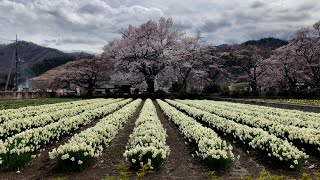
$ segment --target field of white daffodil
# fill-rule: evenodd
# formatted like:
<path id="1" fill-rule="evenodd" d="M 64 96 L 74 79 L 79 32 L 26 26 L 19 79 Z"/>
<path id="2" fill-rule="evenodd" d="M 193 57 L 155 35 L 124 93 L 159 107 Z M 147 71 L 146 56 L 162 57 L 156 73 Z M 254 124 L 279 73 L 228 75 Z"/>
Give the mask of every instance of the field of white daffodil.
<path id="1" fill-rule="evenodd" d="M 60 146 L 56 149 L 53 149 L 49 154 L 51 159 L 55 159 L 60 167 L 66 170 L 81 170 L 85 168 L 91 162 L 93 158 L 98 158 L 101 154 L 103 150 L 103 145 L 107 145 L 117 134 L 119 130 L 135 111 L 137 107 L 142 101 L 139 99 L 128 104 L 119 110 L 107 116 L 102 119 L 94 126 L 77 134 L 70 139 L 66 144 Z"/>
<path id="2" fill-rule="evenodd" d="M 60 118 L 59 121 L 47 124 L 48 125 L 28 129 L 6 139 L 0 142 L 0 149 L 1 167 L 5 169 L 12 169 L 21 168 L 25 166 L 31 160 L 32 154 L 46 145 L 54 142 L 58 140 L 62 137 L 71 133 L 75 131 L 81 127 L 86 125 L 98 118 L 110 113 L 118 109 L 128 103 L 132 101 L 132 99 L 129 99 L 120 101 L 117 99 L 110 104 L 110 100 L 106 100 L 101 103 L 94 103 L 90 105 L 89 104 L 90 108 L 74 116 Z M 23 123 L 22 126 L 26 126 Z M 100 101 L 98 100 L 92 100 L 95 101 Z"/>
<path id="3" fill-rule="evenodd" d="M 161 100 L 157 100 L 157 101 L 161 108 L 171 121 L 173 121 L 179 128 L 179 129 L 189 142 L 196 144 L 198 150 L 196 152 L 197 156 L 199 156 L 204 160 L 206 164 L 213 168 L 216 167 L 221 167 L 225 168 L 229 167 L 232 162 L 234 158 L 232 151 L 232 145 L 227 145 L 226 141 L 224 141 L 211 129 L 207 128 L 203 126 L 195 120 L 187 115 L 181 112 L 167 103 Z"/>
<path id="4" fill-rule="evenodd" d="M 57 177 L 68 179 L 106 179 L 137 178 L 143 176 L 147 179 L 206 179 L 213 176 L 217 176 L 226 179 L 236 179 L 246 175 L 251 175 L 255 176 L 266 170 L 276 174 L 295 178 L 304 172 L 312 174 L 320 171 L 320 114 L 300 111 L 228 102 L 207 100 L 164 100 L 111 98 L 107 99 L 93 99 L 72 101 L 0 110 L 0 179 L 50 179 Z"/>
<path id="5" fill-rule="evenodd" d="M 124 155 L 129 162 L 134 166 L 139 167 L 144 164 L 147 164 L 152 169 L 159 169 L 161 165 L 170 153 L 170 149 L 166 144 L 166 137 L 167 137 L 165 129 L 163 128 L 159 119 L 157 113 L 156 109 L 151 100 L 152 99 L 147 99 L 142 109 L 139 117 L 135 123 L 135 127 L 131 135 L 126 148 Z"/>
<path id="6" fill-rule="evenodd" d="M 280 139 L 273 135 L 268 133 L 262 129 L 256 128 L 241 124 L 202 110 L 185 104 L 177 101 L 169 100 L 165 100 L 169 103 L 179 109 L 185 112 L 189 115 L 203 122 L 208 123 L 208 127 L 209 126 L 228 135 L 233 136 L 254 149 L 257 149 L 265 153 L 270 157 L 275 159 L 287 166 L 291 168 L 300 168 L 301 165 L 308 156 L 297 148 L 291 144 L 286 140 Z"/>

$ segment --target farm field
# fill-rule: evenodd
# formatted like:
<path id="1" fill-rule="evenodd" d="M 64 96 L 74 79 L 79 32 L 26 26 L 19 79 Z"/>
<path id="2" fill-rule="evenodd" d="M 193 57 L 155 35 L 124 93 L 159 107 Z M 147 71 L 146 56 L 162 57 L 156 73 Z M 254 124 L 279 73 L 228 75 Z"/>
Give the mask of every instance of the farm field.
<path id="1" fill-rule="evenodd" d="M 30 99 L 12 100 L 1 100 L 0 103 L 0 110 L 5 109 L 11 109 L 24 107 L 29 106 L 36 106 L 44 104 L 51 104 L 56 103 L 74 101 L 79 100 L 81 99 L 69 98 L 42 98 L 38 99 Z"/>
<path id="2" fill-rule="evenodd" d="M 315 113 L 228 102 L 207 100 L 165 100 L 111 98 L 107 99 L 100 98 L 67 102 L 62 102 L 42 105 L 0 110 L 0 159 L 1 164 L 0 179 L 51 179 L 59 177 L 66 179 L 109 179 L 116 178 L 172 179 L 211 179 L 215 176 L 224 179 L 239 179 L 245 176 L 258 177 L 260 173 L 267 171 L 274 175 L 282 175 L 291 178 L 299 179 L 304 172 L 319 178 L 320 166 L 320 113 Z"/>
<path id="3" fill-rule="evenodd" d="M 315 106 L 320 107 L 320 100 L 316 99 L 246 99 L 246 100 L 262 102 L 280 103 L 289 104 L 301 105 L 310 106 Z"/>

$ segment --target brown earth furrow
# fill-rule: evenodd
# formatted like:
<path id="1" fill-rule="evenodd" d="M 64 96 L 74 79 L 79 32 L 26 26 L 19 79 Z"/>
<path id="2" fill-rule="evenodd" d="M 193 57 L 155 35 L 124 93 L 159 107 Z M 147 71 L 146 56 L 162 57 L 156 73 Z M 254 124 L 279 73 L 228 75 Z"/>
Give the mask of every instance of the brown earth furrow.
<path id="1" fill-rule="evenodd" d="M 205 166 L 201 163 L 200 159 L 196 156 L 192 157 L 193 152 L 192 147 L 185 143 L 185 139 L 177 127 L 173 122 L 169 121 L 160 108 L 158 104 L 154 100 L 154 104 L 157 110 L 158 116 L 163 126 L 166 130 L 168 136 L 166 140 L 167 145 L 169 146 L 171 151 L 169 155 L 164 163 L 161 167 L 160 170 L 152 174 L 147 175 L 145 179 L 161 179 L 165 180 L 170 179 L 189 179 L 187 180 L 196 179 L 207 179 L 207 173 L 208 171 Z"/>

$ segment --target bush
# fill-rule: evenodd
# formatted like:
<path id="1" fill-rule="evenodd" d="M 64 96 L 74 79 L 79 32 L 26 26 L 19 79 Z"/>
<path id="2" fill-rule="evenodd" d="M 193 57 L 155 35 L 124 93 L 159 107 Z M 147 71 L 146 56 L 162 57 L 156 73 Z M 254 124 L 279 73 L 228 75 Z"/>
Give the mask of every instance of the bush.
<path id="1" fill-rule="evenodd" d="M 277 94 L 278 93 L 274 90 L 271 89 L 267 91 L 266 92 L 265 96 L 270 97 L 276 96 Z"/>
<path id="2" fill-rule="evenodd" d="M 221 90 L 220 86 L 217 84 L 208 84 L 210 85 L 206 85 L 203 90 L 204 93 L 219 93 Z"/>
<path id="3" fill-rule="evenodd" d="M 159 98 L 165 98 L 167 93 L 163 90 L 160 89 L 156 91 L 156 97 Z"/>
<path id="4" fill-rule="evenodd" d="M 169 90 L 169 92 L 173 93 L 177 92 L 175 93 L 180 93 L 185 91 L 184 88 L 183 84 L 182 84 L 178 82 L 174 83 L 173 83 Z"/>
<path id="5" fill-rule="evenodd" d="M 288 97 L 292 96 L 292 95 L 291 91 L 287 90 L 281 90 L 283 91 L 279 91 L 277 94 L 277 96 L 284 97 Z"/>
<path id="6" fill-rule="evenodd" d="M 249 83 L 245 82 L 240 82 L 242 83 L 233 83 L 229 85 L 233 88 L 231 89 L 234 89 L 236 91 L 243 91 L 249 89 L 250 89 L 250 87 Z"/>
<path id="7" fill-rule="evenodd" d="M 50 94 L 50 98 L 54 98 L 58 96 L 57 95 L 55 91 L 51 91 Z"/>
<path id="8" fill-rule="evenodd" d="M 137 88 L 135 89 L 134 89 L 133 93 L 135 94 L 139 94 L 140 90 L 141 89 Z"/>

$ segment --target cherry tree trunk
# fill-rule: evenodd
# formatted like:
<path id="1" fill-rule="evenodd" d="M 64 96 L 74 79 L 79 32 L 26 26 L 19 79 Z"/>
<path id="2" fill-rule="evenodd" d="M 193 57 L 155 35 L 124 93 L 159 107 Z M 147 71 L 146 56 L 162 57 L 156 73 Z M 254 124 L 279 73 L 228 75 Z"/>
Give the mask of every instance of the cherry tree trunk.
<path id="1" fill-rule="evenodd" d="M 183 79 L 183 91 L 186 92 L 187 92 L 187 78 Z"/>
<path id="2" fill-rule="evenodd" d="M 252 89 L 252 91 L 253 93 L 257 93 L 258 89 L 257 83 L 255 82 L 251 82 L 250 85 Z"/>
<path id="3" fill-rule="evenodd" d="M 87 97 L 89 98 L 93 97 L 94 85 L 94 83 L 92 83 L 92 80 L 89 80 L 89 84 L 87 88 Z"/>
<path id="4" fill-rule="evenodd" d="M 147 89 L 148 92 L 155 92 L 155 86 L 154 88 L 155 78 L 153 77 L 148 77 L 150 78 L 146 78 L 146 82 L 148 86 Z"/>

